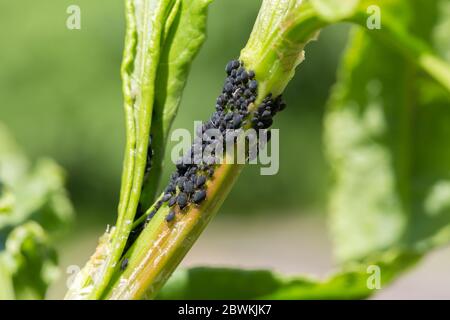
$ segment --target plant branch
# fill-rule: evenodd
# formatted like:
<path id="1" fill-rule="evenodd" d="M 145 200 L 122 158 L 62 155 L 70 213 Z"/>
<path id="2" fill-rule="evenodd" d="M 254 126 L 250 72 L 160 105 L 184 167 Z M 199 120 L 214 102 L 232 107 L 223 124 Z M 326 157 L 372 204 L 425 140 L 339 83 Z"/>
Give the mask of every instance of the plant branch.
<path id="1" fill-rule="evenodd" d="M 177 214 L 177 220 L 172 224 L 168 224 L 165 219 L 169 209 L 167 205 L 163 205 L 154 216 L 125 256 L 128 261 L 128 268 L 123 272 L 116 266 L 115 280 L 108 289 L 104 298 L 111 299 L 130 299 L 153 298 L 191 247 L 202 231 L 221 205 L 228 194 L 242 169 L 244 165 L 234 164 L 220 164 L 216 169 L 214 175 L 207 185 L 207 196 L 205 201 L 198 207 L 193 206 L 185 212 Z M 289 0 L 269 1 L 265 0 L 263 4 L 248 44 L 241 53 L 241 59 L 248 68 L 256 71 L 256 78 L 260 84 L 257 100 L 248 110 L 253 111 L 269 93 L 280 94 L 292 77 L 296 66 L 302 61 L 304 47 L 308 41 L 315 37 L 316 29 L 312 33 L 304 32 L 299 35 L 292 29 L 297 27 L 297 19 L 310 21 L 308 15 L 298 14 L 303 12 L 299 1 Z"/>

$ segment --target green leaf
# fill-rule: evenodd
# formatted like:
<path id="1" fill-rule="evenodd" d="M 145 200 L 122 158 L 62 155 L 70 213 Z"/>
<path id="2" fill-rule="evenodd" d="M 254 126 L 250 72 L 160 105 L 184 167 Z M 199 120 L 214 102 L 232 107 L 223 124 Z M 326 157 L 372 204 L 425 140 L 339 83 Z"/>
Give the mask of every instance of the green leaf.
<path id="1" fill-rule="evenodd" d="M 377 264 L 384 263 L 387 250 L 397 250 L 419 256 L 429 250 L 450 240 L 450 152 L 449 136 L 450 106 L 448 92 L 418 70 L 415 61 L 407 60 L 382 42 L 370 36 L 372 31 L 354 30 L 353 37 L 340 70 L 338 83 L 334 89 L 325 125 L 326 133 L 325 139 L 334 176 L 334 185 L 330 203 L 331 223 L 338 258 L 343 262 L 358 260 L 364 263 L 370 260 Z M 425 42 L 432 43 L 432 35 L 440 1 L 420 1 L 411 2 L 401 1 L 391 1 L 383 7 L 383 12 L 391 16 L 396 12 L 396 22 L 401 24 L 411 34 Z M 394 260 L 383 268 L 397 268 L 400 261 Z"/>
<path id="2" fill-rule="evenodd" d="M 140 214 L 146 210 L 154 200 L 160 178 L 165 145 L 170 128 L 176 114 L 191 64 L 205 39 L 207 8 L 212 0 L 126 0 L 127 28 L 122 72 L 127 134 L 119 210 L 116 226 L 109 236 L 112 242 L 107 255 L 102 261 L 103 266 L 98 268 L 99 272 L 82 272 L 81 276 L 91 277 L 94 273 L 101 282 L 92 284 L 92 279 L 79 280 L 80 285 L 88 285 L 93 290 L 89 298 L 99 298 L 119 265 L 118 261 L 123 253 L 137 212 Z M 76 290 L 83 290 L 79 288 L 69 292 L 68 297 L 77 296 Z"/>
<path id="3" fill-rule="evenodd" d="M 10 233 L 6 241 L 6 248 L 0 255 L 0 271 L 6 271 L 12 281 L 10 282 L 6 279 L 6 286 L 12 282 L 14 289 L 16 299 L 43 299 L 48 286 L 51 283 L 56 279 L 59 273 L 57 266 L 57 260 L 56 253 L 52 246 L 46 233 L 39 224 L 32 222 L 28 222 L 16 228 Z"/>
<path id="4" fill-rule="evenodd" d="M 157 299 L 177 300 L 190 299 L 282 299 L 295 300 L 328 299 L 362 299 L 371 295 L 375 289 L 371 280 L 372 269 L 363 264 L 348 265 L 345 270 L 334 274 L 326 279 L 321 280 L 303 276 L 285 276 L 269 270 L 245 270 L 226 268 L 216 268 L 200 267 L 176 271 L 159 293 Z M 382 271 L 380 280 L 381 284 L 391 281 L 401 269 L 413 264 L 417 259 L 417 255 L 404 252 L 391 252 L 385 256 L 385 261 L 376 260 Z"/>
<path id="5" fill-rule="evenodd" d="M 179 8 L 179 0 L 126 0 L 126 13 L 127 27 L 125 41 L 124 57 L 121 70 L 123 81 L 123 86 L 126 127 L 126 141 L 119 206 L 115 232 L 112 238 L 112 251 L 105 261 L 105 265 L 99 278 L 99 282 L 92 287 L 91 299 L 98 299 L 107 285 L 126 245 L 137 210 L 146 172 L 149 155 L 149 142 L 155 96 L 155 83 L 161 51 L 166 29 L 173 21 L 172 17 Z"/>
<path id="6" fill-rule="evenodd" d="M 206 35 L 207 9 L 212 0 L 181 0 L 179 6 L 180 6 L 169 29 L 162 45 L 155 86 L 156 92 L 151 131 L 153 155 L 151 172 L 145 179 L 140 201 L 143 208 L 148 208 L 154 200 L 159 183 L 162 169 L 162 164 L 169 132 L 178 110 L 191 65 L 205 40 Z"/>

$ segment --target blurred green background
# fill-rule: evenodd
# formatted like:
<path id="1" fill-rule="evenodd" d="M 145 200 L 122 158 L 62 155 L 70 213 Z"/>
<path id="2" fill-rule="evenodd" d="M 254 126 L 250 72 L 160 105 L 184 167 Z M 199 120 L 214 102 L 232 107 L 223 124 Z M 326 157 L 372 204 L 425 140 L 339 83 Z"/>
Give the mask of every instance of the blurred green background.
<path id="1" fill-rule="evenodd" d="M 5 2 L 1 5 L 0 18 L 5 27 L 0 30 L 0 38 L 2 42 L 0 86 L 2 105 L 0 112 L 1 120 L 6 123 L 31 157 L 46 155 L 55 158 L 68 172 L 70 193 L 77 209 L 79 220 L 113 221 L 118 198 L 124 140 L 124 124 L 119 70 L 121 61 L 124 31 L 123 1 L 119 0 L 105 4 L 100 1 L 34 1 Z M 345 26 L 324 31 L 321 41 L 310 45 L 307 55 L 308 62 L 300 66 L 299 74 L 289 86 L 285 96 L 289 109 L 277 118 L 276 127 L 281 129 L 280 172 L 274 176 L 260 176 L 258 166 L 249 166 L 226 202 L 223 211 L 232 214 L 250 214 L 256 212 L 300 208 L 304 211 L 323 211 L 327 176 L 321 146 L 321 118 L 330 87 L 335 79 L 335 70 L 346 35 Z M 224 77 L 224 66 L 228 60 L 238 57 L 240 50 L 246 43 L 259 7 L 259 1 L 218 0 L 211 5 L 207 41 L 194 63 L 177 120 L 173 128 L 183 127 L 192 130 L 194 120 L 207 119 L 213 110 L 215 98 L 220 92 Z M 67 8 L 72 3 L 81 7 L 81 30 L 68 30 L 65 25 Z M 172 168 L 167 166 L 166 174 Z"/>
<path id="2" fill-rule="evenodd" d="M 121 62 L 125 26 L 123 0 L 102 1 L 82 0 L 23 0 L 19 1 L 1 1 L 0 6 L 0 40 L 2 44 L 0 52 L 0 120 L 9 127 L 20 144 L 32 159 L 42 156 L 50 156 L 66 169 L 70 194 L 76 208 L 77 220 L 71 231 L 61 243 L 63 265 L 83 264 L 95 248 L 96 240 L 107 224 L 114 224 L 120 183 L 124 136 L 124 120 L 119 69 Z M 326 209 L 328 172 L 323 153 L 322 136 L 322 117 L 347 35 L 348 27 L 341 25 L 324 30 L 319 41 L 309 44 L 305 60 L 285 93 L 288 109 L 278 116 L 274 128 L 280 128 L 280 171 L 275 176 L 260 176 L 258 166 L 248 166 L 222 208 L 218 218 L 202 237 L 187 261 L 194 264 L 214 262 L 207 250 L 217 243 L 218 263 L 229 262 L 246 264 L 245 257 L 249 257 L 247 265 L 283 269 L 283 265 L 269 262 L 276 259 L 287 265 L 282 271 L 327 272 L 332 265 L 323 219 Z M 206 120 L 213 110 L 215 98 L 219 94 L 225 74 L 224 67 L 228 60 L 238 57 L 249 35 L 260 4 L 259 0 L 215 0 L 211 6 L 208 25 L 208 38 L 193 65 L 178 116 L 173 128 L 187 128 L 192 130 L 194 120 Z M 250 240 L 248 250 L 258 249 L 258 241 L 264 239 L 268 242 L 264 247 L 279 254 L 284 247 L 291 248 L 291 253 L 262 260 L 246 251 L 237 253 L 230 244 L 239 244 L 239 235 Z M 66 29 L 67 7 L 73 3 L 81 7 L 81 30 Z M 279 231 L 268 231 L 267 225 L 284 219 L 288 222 L 279 225 Z M 64 275 L 56 292 L 60 295 L 64 290 Z M 297 255 L 302 247 L 311 249 L 307 255 Z M 299 232 L 306 243 L 297 243 Z M 167 165 L 165 175 L 169 174 L 173 165 Z M 221 257 L 226 256 L 230 259 L 222 262 Z"/>

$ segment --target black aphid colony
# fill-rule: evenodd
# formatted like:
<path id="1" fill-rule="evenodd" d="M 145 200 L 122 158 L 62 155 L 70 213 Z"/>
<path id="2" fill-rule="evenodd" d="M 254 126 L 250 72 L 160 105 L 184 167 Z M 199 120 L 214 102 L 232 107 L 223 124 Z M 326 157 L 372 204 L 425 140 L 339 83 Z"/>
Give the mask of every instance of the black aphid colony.
<path id="1" fill-rule="evenodd" d="M 273 116 L 278 112 L 284 109 L 285 105 L 280 96 L 273 99 L 271 95 L 267 96 L 254 112 L 250 114 L 249 106 L 257 100 L 258 83 L 255 79 L 255 73 L 245 69 L 241 61 L 233 60 L 228 63 L 225 69 L 227 75 L 221 95 L 216 100 L 215 111 L 209 120 L 203 123 L 196 133 L 196 137 L 189 153 L 183 156 L 176 164 L 176 171 L 171 175 L 170 180 L 164 191 L 164 195 L 147 218 L 148 222 L 165 202 L 172 209 L 166 217 L 166 222 L 171 222 L 175 217 L 175 206 L 182 210 L 192 204 L 198 205 L 207 198 L 206 185 L 207 181 L 213 177 L 217 163 L 217 158 L 213 155 L 204 159 L 202 157 L 205 148 L 213 146 L 217 142 L 213 139 L 202 139 L 206 131 L 210 129 L 218 129 L 223 137 L 225 142 L 227 130 L 236 130 L 244 127 L 257 129 L 266 129 L 271 126 Z"/>

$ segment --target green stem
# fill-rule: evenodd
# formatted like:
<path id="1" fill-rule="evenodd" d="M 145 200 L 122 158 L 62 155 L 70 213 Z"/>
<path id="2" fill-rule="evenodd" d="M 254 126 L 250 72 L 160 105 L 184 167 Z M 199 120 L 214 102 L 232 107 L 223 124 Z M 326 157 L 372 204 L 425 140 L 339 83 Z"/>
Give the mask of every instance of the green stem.
<path id="1" fill-rule="evenodd" d="M 106 299 L 131 299 L 152 298 L 159 290 L 199 236 L 213 216 L 220 207 L 232 187 L 243 167 L 242 165 L 222 165 L 216 171 L 212 181 L 208 185 L 207 201 L 198 207 L 192 208 L 186 213 L 177 212 L 176 222 L 169 224 L 164 220 L 169 209 L 165 206 L 154 216 L 141 235 L 135 245 L 125 256 L 130 260 L 127 268 L 123 273 L 118 272 L 118 276 L 116 281 L 107 292 Z"/>
<path id="2" fill-rule="evenodd" d="M 115 267 L 118 263 L 126 244 L 137 209 L 142 188 L 147 160 L 147 154 L 153 107 L 155 93 L 154 84 L 156 76 L 161 44 L 164 34 L 164 25 L 157 21 L 171 21 L 171 12 L 175 4 L 175 0 L 146 0 L 139 2 L 132 0 L 126 0 L 126 7 L 127 29 L 123 64 L 122 66 L 123 88 L 125 99 L 126 135 L 127 135 L 126 150 L 123 168 L 122 187 L 115 232 L 112 238 L 111 252 L 107 257 L 92 291 L 88 298 L 93 299 L 98 299 L 110 281 Z"/>

